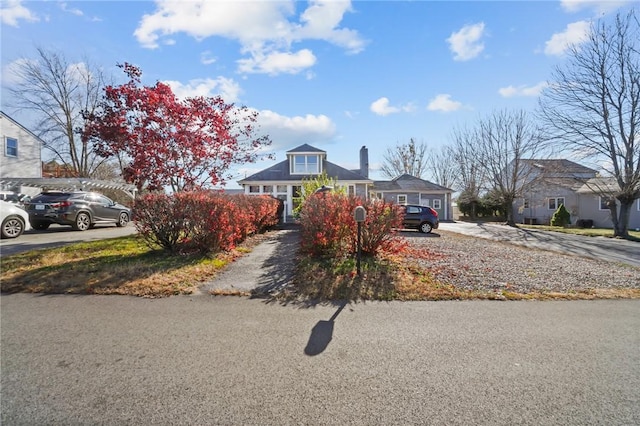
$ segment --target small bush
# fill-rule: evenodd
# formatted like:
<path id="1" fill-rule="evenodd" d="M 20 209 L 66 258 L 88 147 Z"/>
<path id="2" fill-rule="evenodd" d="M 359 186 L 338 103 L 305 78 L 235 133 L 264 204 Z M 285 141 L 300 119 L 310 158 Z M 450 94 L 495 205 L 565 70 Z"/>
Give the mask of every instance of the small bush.
<path id="1" fill-rule="evenodd" d="M 561 227 L 567 226 L 570 222 L 570 214 L 565 207 L 564 204 L 560 204 L 560 205 L 552 216 L 550 224 L 553 226 L 563 226 Z"/>

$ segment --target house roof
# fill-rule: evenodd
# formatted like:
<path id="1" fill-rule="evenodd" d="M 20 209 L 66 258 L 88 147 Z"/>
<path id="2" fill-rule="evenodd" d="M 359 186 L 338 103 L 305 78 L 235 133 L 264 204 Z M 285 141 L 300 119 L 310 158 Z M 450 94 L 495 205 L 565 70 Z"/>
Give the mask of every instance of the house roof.
<path id="1" fill-rule="evenodd" d="M 390 181 L 374 181 L 373 190 L 392 192 L 390 191 L 421 192 L 453 192 L 453 190 L 426 180 L 424 180 L 408 174 L 404 174 Z"/>
<path id="2" fill-rule="evenodd" d="M 568 189 L 574 191 L 576 191 L 582 187 L 585 183 L 587 179 L 583 179 L 572 177 L 549 177 L 541 176 L 529 183 L 527 187 L 532 187 L 545 186 L 543 187 L 555 186 Z"/>
<path id="3" fill-rule="evenodd" d="M 303 153 L 307 153 L 311 152 L 318 153 L 326 153 L 326 151 L 316 148 L 307 144 L 304 144 L 299 146 L 288 151 L 286 152 L 289 153 L 297 153 L 295 152 Z"/>
<path id="4" fill-rule="evenodd" d="M 300 181 L 304 178 L 314 177 L 311 175 L 301 175 L 297 174 L 291 175 L 290 168 L 289 158 L 257 173 L 238 181 L 239 184 L 246 184 L 250 182 L 283 181 Z M 360 181 L 364 183 L 371 183 L 372 181 L 354 172 L 323 159 L 323 171 L 330 177 L 340 181 Z M 294 151 L 297 152 L 312 152 L 310 151 Z M 305 145 L 300 146 L 304 147 Z"/>
<path id="5" fill-rule="evenodd" d="M 620 187 L 615 179 L 611 177 L 598 177 L 590 179 L 585 182 L 581 186 L 577 191 L 579 193 L 604 194 L 612 194 L 620 191 Z"/>
<path id="6" fill-rule="evenodd" d="M 39 142 L 43 145 L 45 145 L 45 143 L 43 140 L 30 130 L 24 126 L 8 115 L 4 112 L 0 110 L 0 115 L 3 116 L 21 128 L 32 136 Z"/>
<path id="7" fill-rule="evenodd" d="M 589 174 L 594 176 L 598 171 L 566 159 L 522 159 L 521 161 L 544 172 L 552 173 L 573 174 Z"/>

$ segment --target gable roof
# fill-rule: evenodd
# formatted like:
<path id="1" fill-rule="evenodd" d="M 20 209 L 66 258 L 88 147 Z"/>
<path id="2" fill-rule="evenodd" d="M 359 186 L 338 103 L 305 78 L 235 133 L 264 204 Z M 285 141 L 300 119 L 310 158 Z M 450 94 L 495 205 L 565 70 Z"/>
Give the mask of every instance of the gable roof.
<path id="1" fill-rule="evenodd" d="M 529 165 L 543 172 L 554 173 L 560 173 L 570 175 L 577 175 L 587 174 L 595 176 L 598 171 L 566 159 L 522 159 L 523 164 Z"/>
<path id="2" fill-rule="evenodd" d="M 307 144 L 304 144 L 299 146 L 288 151 L 287 150 L 287 154 L 290 153 L 297 153 L 295 152 L 306 153 L 312 152 L 317 153 L 325 153 L 326 155 L 326 151 L 319 149 Z"/>
<path id="3" fill-rule="evenodd" d="M 418 192 L 453 192 L 453 190 L 426 180 L 407 174 L 402 175 L 390 181 L 374 181 L 373 189 L 380 191 L 395 191 Z"/>
<path id="4" fill-rule="evenodd" d="M 250 182 L 281 181 L 300 181 L 305 178 L 313 177 L 313 175 L 304 175 L 296 174 L 292 175 L 290 172 L 290 165 L 289 158 L 257 173 L 238 181 L 241 185 Z M 354 172 L 323 159 L 323 171 L 330 177 L 340 181 L 360 181 L 364 183 L 370 183 L 372 181 Z M 295 151 L 298 152 L 312 152 L 310 151 Z"/>
<path id="5" fill-rule="evenodd" d="M 24 126 L 8 115 L 4 112 L 0 110 L 0 116 L 2 116 L 6 118 L 16 125 L 23 129 L 25 131 L 33 137 L 44 146 L 45 142 L 38 136 L 30 130 Z"/>

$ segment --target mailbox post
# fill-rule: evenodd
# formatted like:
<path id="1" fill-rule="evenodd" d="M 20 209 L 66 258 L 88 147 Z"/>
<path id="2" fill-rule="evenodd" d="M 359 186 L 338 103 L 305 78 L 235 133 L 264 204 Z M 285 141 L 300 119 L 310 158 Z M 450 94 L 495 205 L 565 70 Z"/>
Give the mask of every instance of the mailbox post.
<path id="1" fill-rule="evenodd" d="M 366 218 L 366 209 L 362 206 L 357 206 L 354 210 L 354 218 L 357 224 L 357 273 L 359 277 L 361 274 L 361 236 L 362 224 Z"/>

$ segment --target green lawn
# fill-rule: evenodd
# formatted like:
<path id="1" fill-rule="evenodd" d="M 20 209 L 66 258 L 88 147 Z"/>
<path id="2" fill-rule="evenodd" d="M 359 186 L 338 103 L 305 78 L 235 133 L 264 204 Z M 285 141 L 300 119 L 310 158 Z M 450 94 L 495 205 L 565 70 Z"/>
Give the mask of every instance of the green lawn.
<path id="1" fill-rule="evenodd" d="M 532 225 L 518 224 L 518 227 L 538 230 L 551 231 L 571 234 L 589 236 L 594 236 L 613 237 L 613 229 L 597 228 L 570 228 L 542 225 Z M 630 230 L 629 232 L 631 239 L 640 242 L 640 231 L 634 231 Z"/>

